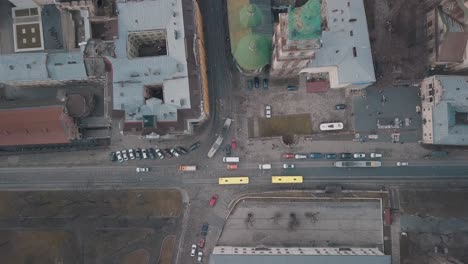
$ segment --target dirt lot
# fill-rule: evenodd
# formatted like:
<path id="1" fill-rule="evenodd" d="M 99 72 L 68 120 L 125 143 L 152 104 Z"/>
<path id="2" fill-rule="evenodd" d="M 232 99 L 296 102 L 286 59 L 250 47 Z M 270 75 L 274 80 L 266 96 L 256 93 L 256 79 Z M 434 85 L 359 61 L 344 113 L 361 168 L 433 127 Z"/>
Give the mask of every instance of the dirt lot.
<path id="1" fill-rule="evenodd" d="M 400 223 L 403 234 L 400 240 L 401 252 L 401 263 L 428 263 L 428 259 L 452 257 L 464 263 L 468 263 L 468 233 L 468 205 L 466 202 L 468 199 L 468 191 L 464 190 L 451 190 L 449 191 L 404 191 L 400 192 L 400 200 L 401 212 Z M 442 252 L 447 251 L 447 256 Z"/>
<path id="2" fill-rule="evenodd" d="M 174 189 L 164 189 L 162 190 L 100 191 L 87 192 L 83 191 L 13 192 L 0 192 L 0 199 L 0 234 L 0 259 L 7 259 L 12 263 L 129 263 L 140 264 L 155 263 L 159 258 L 160 250 L 164 250 L 165 254 L 161 255 L 161 264 L 172 262 L 172 249 L 179 235 L 181 216 L 183 208 L 181 193 Z"/>
<path id="3" fill-rule="evenodd" d="M 292 115 L 277 116 L 270 118 L 258 118 L 259 128 L 259 137 L 269 137 L 289 135 L 308 135 L 312 134 L 312 124 L 311 119 L 309 114 L 298 114 Z"/>

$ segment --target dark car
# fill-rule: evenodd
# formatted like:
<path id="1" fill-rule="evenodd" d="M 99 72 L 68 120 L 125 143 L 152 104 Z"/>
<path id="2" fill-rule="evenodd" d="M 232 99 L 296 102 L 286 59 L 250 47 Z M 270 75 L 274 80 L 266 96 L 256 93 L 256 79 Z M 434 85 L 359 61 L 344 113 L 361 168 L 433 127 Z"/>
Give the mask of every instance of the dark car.
<path id="1" fill-rule="evenodd" d="M 110 155 L 110 161 L 115 162 L 117 160 L 117 156 L 115 152 L 111 152 Z"/>
<path id="2" fill-rule="evenodd" d="M 329 153 L 325 155 L 326 159 L 336 159 L 337 157 L 338 156 L 334 153 Z"/>
<path id="3" fill-rule="evenodd" d="M 340 158 L 343 159 L 348 159 L 352 158 L 352 154 L 350 153 L 340 153 Z"/>
<path id="4" fill-rule="evenodd" d="M 226 144 L 224 149 L 226 153 L 226 156 L 231 156 L 232 154 L 232 148 L 230 144 Z"/>
<path id="5" fill-rule="evenodd" d="M 153 160 L 156 159 L 156 154 L 155 149 L 151 148 L 148 148 L 148 154 L 149 158 Z"/>
<path id="6" fill-rule="evenodd" d="M 177 147 L 176 149 L 179 153 L 184 154 L 182 155 L 188 154 L 188 150 L 181 146 Z"/>
<path id="7" fill-rule="evenodd" d="M 290 91 L 298 91 L 298 87 L 296 86 L 289 85 L 288 87 L 287 85 L 287 90 Z"/>
<path id="8" fill-rule="evenodd" d="M 335 110 L 342 110 L 346 108 L 346 105 L 344 104 L 338 104 L 336 105 L 335 106 Z"/>
<path id="9" fill-rule="evenodd" d="M 269 84 L 268 79 L 264 78 L 266 79 L 263 79 L 263 89 L 265 89 L 265 90 L 269 88 Z"/>
<path id="10" fill-rule="evenodd" d="M 135 149 L 135 158 L 137 159 L 141 159 L 142 157 L 141 150 L 142 149 L 139 148 Z"/>
<path id="11" fill-rule="evenodd" d="M 260 86 L 260 81 L 258 77 L 255 77 L 254 80 L 255 88 L 257 88 L 257 90 Z"/>
<path id="12" fill-rule="evenodd" d="M 168 158 L 172 158 L 173 156 L 173 154 L 172 154 L 170 149 L 166 148 L 164 149 L 163 149 L 165 153 Z"/>
<path id="13" fill-rule="evenodd" d="M 252 89 L 253 91 L 253 82 L 250 78 L 248 81 L 247 79 L 247 89 L 251 91 Z"/>
<path id="14" fill-rule="evenodd" d="M 320 153 L 311 153 L 308 155 L 310 159 L 320 159 L 322 158 L 322 154 Z"/>
<path id="15" fill-rule="evenodd" d="M 201 143 L 200 141 L 194 143 L 189 147 L 191 151 L 193 151 L 200 147 Z"/>
<path id="16" fill-rule="evenodd" d="M 202 226 L 201 230 L 201 234 L 202 236 L 206 236 L 208 232 L 209 225 L 208 223 L 204 223 Z"/>

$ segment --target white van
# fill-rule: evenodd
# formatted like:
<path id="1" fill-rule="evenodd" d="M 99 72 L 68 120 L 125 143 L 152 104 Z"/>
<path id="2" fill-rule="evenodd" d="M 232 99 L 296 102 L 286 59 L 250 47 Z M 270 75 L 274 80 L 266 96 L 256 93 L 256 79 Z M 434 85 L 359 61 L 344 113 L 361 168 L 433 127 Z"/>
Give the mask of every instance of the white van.
<path id="1" fill-rule="evenodd" d="M 344 127 L 342 122 L 334 122 L 332 123 L 324 123 L 320 124 L 320 130 L 323 131 L 340 130 L 342 130 Z"/>
<path id="2" fill-rule="evenodd" d="M 239 157 L 223 157 L 223 162 L 228 163 L 239 163 Z"/>
<path id="3" fill-rule="evenodd" d="M 271 169 L 271 164 L 259 164 L 259 169 L 263 170 L 267 170 Z"/>

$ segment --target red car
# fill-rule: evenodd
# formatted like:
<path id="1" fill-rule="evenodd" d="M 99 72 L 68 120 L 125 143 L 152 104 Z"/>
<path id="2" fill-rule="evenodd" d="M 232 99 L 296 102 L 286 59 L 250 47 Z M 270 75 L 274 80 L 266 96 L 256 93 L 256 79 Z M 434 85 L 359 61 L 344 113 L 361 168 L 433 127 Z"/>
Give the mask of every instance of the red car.
<path id="1" fill-rule="evenodd" d="M 198 245 L 199 248 L 204 248 L 205 244 L 205 238 L 204 240 L 203 238 L 199 240 Z"/>
<path id="2" fill-rule="evenodd" d="M 293 159 L 295 157 L 293 153 L 283 153 L 282 156 L 282 158 L 287 159 Z"/>
<path id="3" fill-rule="evenodd" d="M 209 203 L 210 207 L 216 206 L 215 205 L 218 198 L 218 195 L 216 194 L 214 194 L 211 198 Z"/>
<path id="4" fill-rule="evenodd" d="M 238 165 L 236 164 L 228 164 L 227 167 L 228 170 L 237 170 L 238 169 Z"/>
<path id="5" fill-rule="evenodd" d="M 237 146 L 237 144 L 236 139 L 232 139 L 231 142 L 231 146 L 232 150 L 236 150 Z"/>

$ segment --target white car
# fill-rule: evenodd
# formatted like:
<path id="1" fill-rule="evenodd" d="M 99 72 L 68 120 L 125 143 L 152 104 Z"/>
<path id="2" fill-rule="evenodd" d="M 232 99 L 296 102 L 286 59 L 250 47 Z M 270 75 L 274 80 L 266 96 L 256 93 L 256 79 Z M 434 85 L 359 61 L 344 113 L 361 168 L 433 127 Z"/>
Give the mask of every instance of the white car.
<path id="1" fill-rule="evenodd" d="M 283 163 L 283 168 L 286 169 L 294 169 L 295 167 L 295 165 L 293 164 L 289 164 L 285 163 L 284 165 Z"/>
<path id="2" fill-rule="evenodd" d="M 395 165 L 400 166 L 407 166 L 410 164 L 407 162 L 397 162 L 397 164 Z"/>
<path id="3" fill-rule="evenodd" d="M 173 147 L 171 150 L 170 148 L 170 153 L 174 155 L 175 157 L 179 157 L 180 155 Z"/>
<path id="4" fill-rule="evenodd" d="M 165 156 L 164 156 L 159 148 L 156 148 L 155 151 L 157 155 L 159 158 L 160 159 L 164 159 Z"/>
<path id="5" fill-rule="evenodd" d="M 266 105 L 265 108 L 265 114 L 266 118 L 271 118 L 272 114 L 272 110 L 270 105 Z"/>
<path id="6" fill-rule="evenodd" d="M 365 158 L 366 156 L 366 154 L 364 153 L 355 153 L 354 152 L 353 157 L 357 159 L 361 158 Z"/>
<path id="7" fill-rule="evenodd" d="M 122 150 L 122 154 L 123 158 L 125 161 L 129 160 L 127 152 L 127 150 Z"/>
<path id="8" fill-rule="evenodd" d="M 295 159 L 307 159 L 307 155 L 301 154 L 297 154 L 293 157 L 295 157 Z"/>
<path id="9" fill-rule="evenodd" d="M 372 158 L 382 158 L 383 156 L 383 154 L 379 153 L 371 153 L 370 156 Z"/>
<path id="10" fill-rule="evenodd" d="M 200 264 L 202 262 L 203 258 L 203 253 L 204 252 L 200 251 L 199 250 L 197 260 Z"/>
<path id="11" fill-rule="evenodd" d="M 271 164 L 259 164 L 259 169 L 263 170 L 267 170 L 271 169 L 272 165 L 271 167 Z"/>
<path id="12" fill-rule="evenodd" d="M 121 151 L 117 151 L 116 154 L 117 158 L 119 162 L 123 162 L 124 159 L 123 159 Z"/>
<path id="13" fill-rule="evenodd" d="M 135 159 L 134 149 L 133 151 L 133 149 L 129 149 L 128 151 L 129 155 L 129 158 L 133 160 L 134 159 Z"/>
<path id="14" fill-rule="evenodd" d="M 145 167 L 138 167 L 137 169 L 136 167 L 136 172 L 149 172 L 149 168 Z"/>
<path id="15" fill-rule="evenodd" d="M 193 245 L 192 243 L 190 256 L 194 257 L 196 252 L 197 247 L 194 243 Z"/>
<path id="16" fill-rule="evenodd" d="M 141 150 L 143 159 L 147 159 L 148 158 L 148 154 L 147 149 L 144 148 Z"/>

